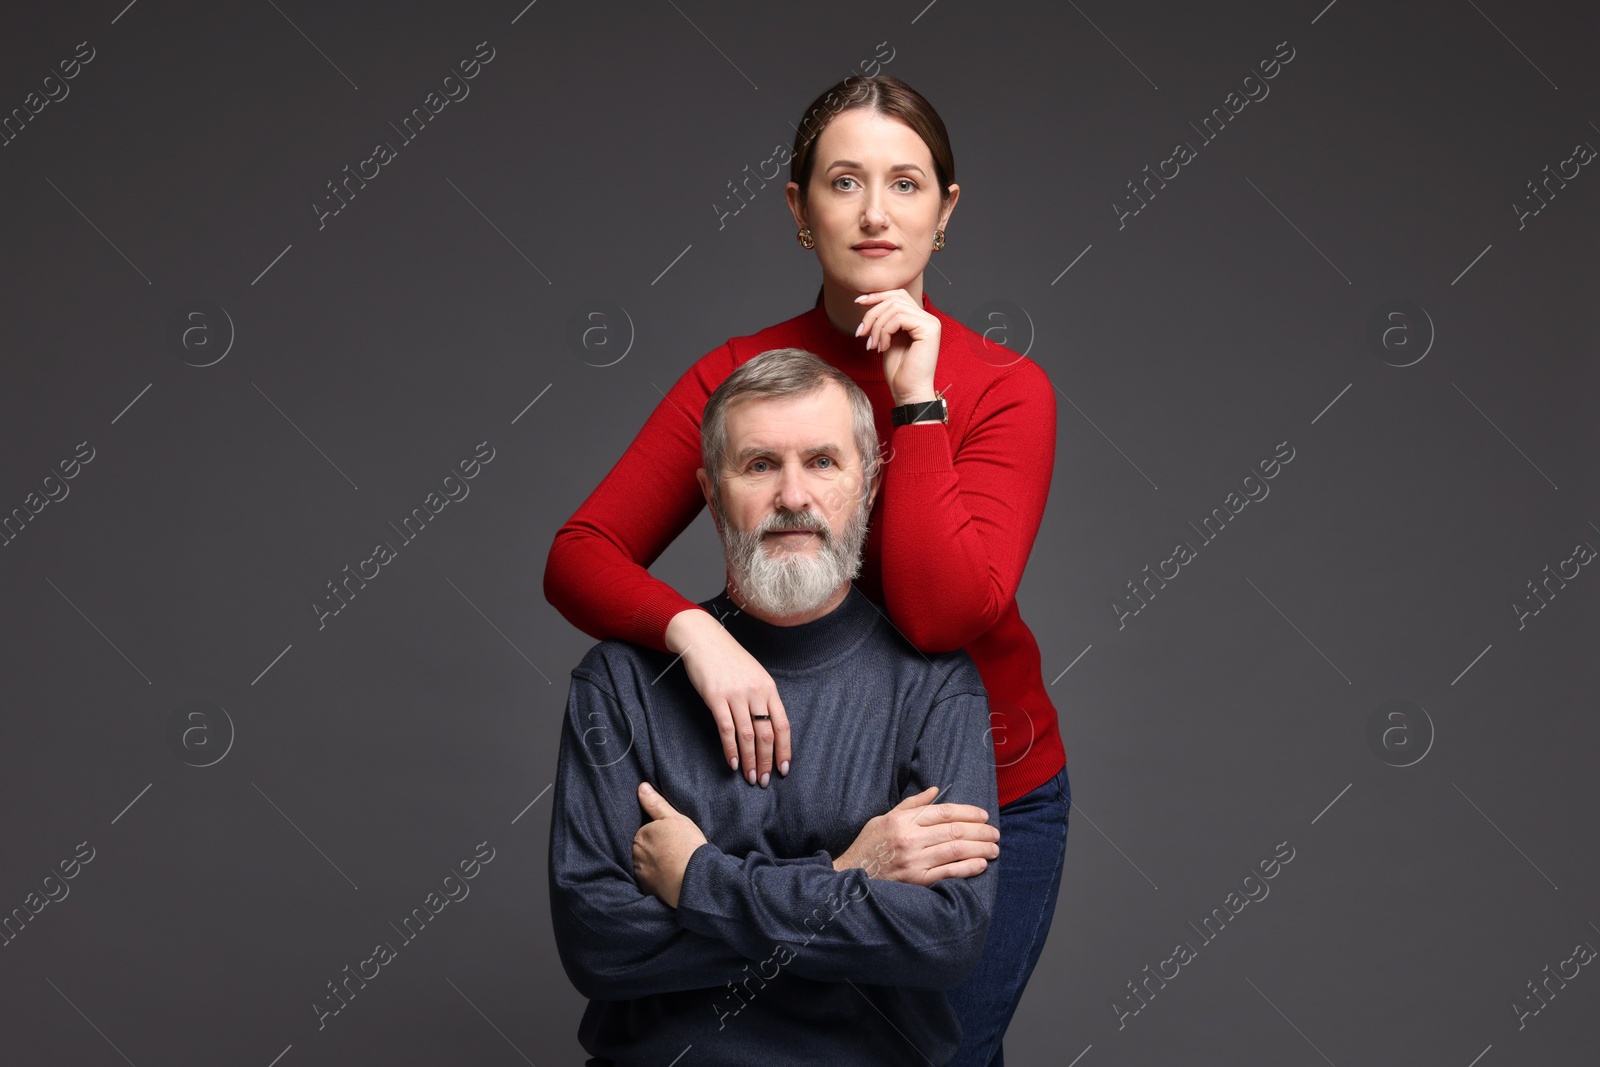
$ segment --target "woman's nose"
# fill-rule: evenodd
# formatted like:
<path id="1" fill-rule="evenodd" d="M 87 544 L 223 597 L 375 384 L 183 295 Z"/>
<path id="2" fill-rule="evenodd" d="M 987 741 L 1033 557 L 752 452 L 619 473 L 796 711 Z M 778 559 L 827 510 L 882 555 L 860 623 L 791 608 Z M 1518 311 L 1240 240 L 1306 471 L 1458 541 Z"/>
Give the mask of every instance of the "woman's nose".
<path id="1" fill-rule="evenodd" d="M 887 216 L 881 205 L 880 194 L 876 193 L 868 193 L 867 198 L 863 206 L 863 221 L 871 226 L 879 226 L 887 222 Z"/>

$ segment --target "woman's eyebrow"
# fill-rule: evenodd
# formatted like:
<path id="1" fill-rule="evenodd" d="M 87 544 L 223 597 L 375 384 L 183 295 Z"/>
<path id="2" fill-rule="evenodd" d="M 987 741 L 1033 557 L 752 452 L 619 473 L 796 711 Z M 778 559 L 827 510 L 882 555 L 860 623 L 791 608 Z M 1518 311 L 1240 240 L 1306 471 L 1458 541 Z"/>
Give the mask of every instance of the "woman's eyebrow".
<path id="1" fill-rule="evenodd" d="M 827 166 L 826 171 L 830 171 L 842 167 L 854 169 L 864 169 L 864 165 L 858 161 L 850 160 L 838 160 Z M 923 174 L 923 169 L 913 163 L 900 163 L 889 168 L 890 173 L 905 171 L 914 171 L 919 174 Z"/>

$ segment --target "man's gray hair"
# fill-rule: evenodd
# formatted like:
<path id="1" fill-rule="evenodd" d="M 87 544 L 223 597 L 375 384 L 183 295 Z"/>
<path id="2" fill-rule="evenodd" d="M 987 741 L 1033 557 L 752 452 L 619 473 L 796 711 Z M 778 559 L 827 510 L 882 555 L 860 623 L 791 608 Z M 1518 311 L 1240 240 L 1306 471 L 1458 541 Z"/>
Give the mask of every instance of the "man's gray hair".
<path id="1" fill-rule="evenodd" d="M 843 389 L 852 407 L 853 437 L 861 465 L 862 484 L 857 489 L 863 498 L 881 470 L 879 442 L 870 401 L 864 392 L 850 377 L 815 355 L 797 347 L 764 351 L 739 367 L 708 397 L 701 424 L 702 462 L 712 483 L 712 495 L 720 510 L 720 484 L 726 465 L 727 433 L 727 409 L 734 401 L 746 398 L 777 399 L 809 396 L 833 381 Z"/>

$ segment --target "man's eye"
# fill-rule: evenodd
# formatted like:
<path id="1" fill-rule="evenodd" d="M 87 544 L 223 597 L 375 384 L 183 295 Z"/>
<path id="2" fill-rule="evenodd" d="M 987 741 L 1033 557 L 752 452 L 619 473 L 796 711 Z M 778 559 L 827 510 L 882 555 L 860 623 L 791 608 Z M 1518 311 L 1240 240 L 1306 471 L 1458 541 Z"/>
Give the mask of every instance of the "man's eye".
<path id="1" fill-rule="evenodd" d="M 748 469 L 753 473 L 765 473 L 769 468 L 769 464 L 764 460 L 757 460 L 751 463 Z"/>
<path id="2" fill-rule="evenodd" d="M 816 461 L 819 466 L 826 468 L 832 468 L 835 464 L 831 457 L 821 456 Z"/>

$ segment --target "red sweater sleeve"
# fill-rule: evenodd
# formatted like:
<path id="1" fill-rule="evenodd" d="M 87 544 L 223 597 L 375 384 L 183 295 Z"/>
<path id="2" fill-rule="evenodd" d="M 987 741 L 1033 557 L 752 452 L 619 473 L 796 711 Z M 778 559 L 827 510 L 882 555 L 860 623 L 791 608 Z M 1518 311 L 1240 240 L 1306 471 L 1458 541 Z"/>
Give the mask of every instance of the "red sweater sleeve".
<path id="1" fill-rule="evenodd" d="M 705 506 L 694 472 L 701 466 L 700 422 L 706 399 L 733 369 L 732 347 L 726 342 L 695 363 L 666 394 L 617 463 L 553 539 L 542 580 L 545 598 L 573 625 L 596 639 L 621 639 L 665 652 L 665 627 L 675 614 L 698 606 L 649 573 L 647 569 Z"/>
<path id="2" fill-rule="evenodd" d="M 959 441 L 953 440 L 954 425 L 928 424 L 900 426 L 893 433 L 891 458 L 885 468 L 882 501 L 882 573 L 886 606 L 909 642 L 926 652 L 962 649 L 991 628 L 1012 604 L 1042 518 L 1053 470 L 1056 436 L 1056 404 L 1049 379 L 1036 364 L 1023 359 L 1006 375 L 994 381 L 981 396 Z"/>

